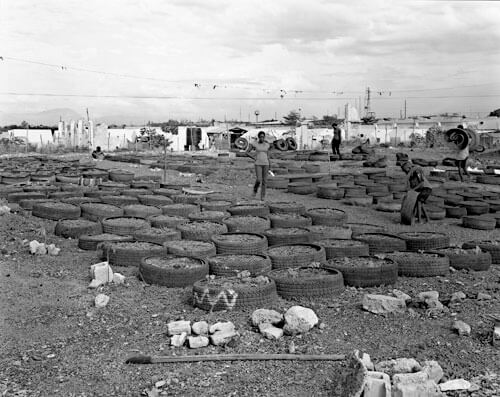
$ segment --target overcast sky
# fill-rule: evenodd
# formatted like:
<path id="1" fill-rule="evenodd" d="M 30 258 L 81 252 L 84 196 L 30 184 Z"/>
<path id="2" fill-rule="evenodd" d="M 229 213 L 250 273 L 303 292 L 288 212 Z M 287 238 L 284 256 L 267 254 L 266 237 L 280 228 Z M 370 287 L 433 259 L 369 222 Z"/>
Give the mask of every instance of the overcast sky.
<path id="1" fill-rule="evenodd" d="M 441 112 L 488 112 L 500 106 L 500 2 L 471 1 L 405 1 L 235 0 L 43 0 L 0 0 L 0 68 L 0 92 L 86 95 L 93 96 L 118 96 L 114 98 L 0 95 L 0 109 L 4 112 L 27 112 L 66 107 L 84 114 L 86 106 L 95 117 L 118 115 L 148 120 L 162 120 L 168 118 L 240 118 L 246 119 L 258 109 L 262 119 L 282 116 L 292 109 L 301 109 L 304 116 L 332 114 L 349 101 L 354 106 L 368 85 L 374 91 L 372 106 L 378 115 L 398 116 L 407 97 L 408 115 Z M 66 69 L 18 61 L 23 60 L 66 66 Z M 71 67 L 112 73 L 104 74 L 75 71 Z M 145 79 L 121 77 L 112 74 L 139 76 Z M 173 99 L 142 98 L 154 96 Z"/>

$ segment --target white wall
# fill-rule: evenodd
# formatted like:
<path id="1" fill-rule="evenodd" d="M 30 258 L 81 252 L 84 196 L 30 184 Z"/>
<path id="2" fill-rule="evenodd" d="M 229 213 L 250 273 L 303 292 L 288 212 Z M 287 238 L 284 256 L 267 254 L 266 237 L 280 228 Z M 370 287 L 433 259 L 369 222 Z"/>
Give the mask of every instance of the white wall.
<path id="1" fill-rule="evenodd" d="M 8 131 L 8 137 L 11 139 L 15 137 L 21 138 L 25 140 L 25 142 L 27 138 L 29 144 L 35 145 L 40 148 L 42 145 L 53 144 L 54 142 L 52 132 L 51 130 L 43 129 L 39 130 L 33 129 L 14 129 Z"/>

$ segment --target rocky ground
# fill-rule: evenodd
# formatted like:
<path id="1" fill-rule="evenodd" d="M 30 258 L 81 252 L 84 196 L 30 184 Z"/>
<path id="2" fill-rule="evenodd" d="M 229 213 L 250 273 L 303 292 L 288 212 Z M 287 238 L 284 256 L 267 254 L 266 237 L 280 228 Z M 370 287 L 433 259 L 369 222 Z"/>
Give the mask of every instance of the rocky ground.
<path id="1" fill-rule="evenodd" d="M 125 285 L 106 285 L 97 291 L 89 289 L 89 266 L 99 261 L 96 253 L 78 250 L 77 241 L 61 239 L 52 234 L 54 224 L 28 215 L 10 214 L 0 217 L 0 335 L 0 394 L 8 396 L 129 396 L 154 395 L 151 390 L 156 382 L 165 381 L 161 391 L 170 396 L 306 396 L 339 395 L 338 386 L 344 365 L 340 362 L 226 362 L 144 365 L 125 365 L 126 358 L 135 354 L 164 355 L 258 352 L 267 353 L 286 353 L 293 342 L 297 353 L 348 353 L 356 349 L 369 353 L 375 362 L 400 357 L 411 357 L 420 361 L 436 359 L 443 368 L 446 379 L 465 378 L 480 387 L 476 391 L 448 394 L 452 396 L 500 396 L 500 348 L 491 345 L 492 323 L 484 315 L 500 311 L 500 267 L 494 266 L 487 272 L 457 271 L 445 277 L 421 278 L 400 278 L 395 286 L 362 289 L 348 288 L 336 299 L 292 302 L 279 299 L 272 308 L 282 312 L 296 304 L 312 308 L 325 325 L 301 336 L 286 336 L 277 341 L 265 340 L 251 325 L 249 312 L 225 312 L 207 313 L 191 307 L 191 289 L 169 289 L 148 285 L 137 279 L 137 268 L 114 268 L 127 277 Z M 465 292 L 466 299 L 436 316 L 429 316 L 425 309 L 416 309 L 399 314 L 377 315 L 361 310 L 361 300 L 366 293 L 389 293 L 394 287 L 414 297 L 421 291 L 436 290 L 444 301 L 457 291 Z M 178 319 L 233 322 L 241 335 L 239 339 L 225 347 L 211 346 L 194 351 L 187 348 L 170 348 L 165 324 Z M 398 225 L 399 215 L 374 211 L 370 208 L 346 206 L 334 201 L 270 190 L 268 201 L 298 201 L 309 207 L 336 207 L 346 211 L 350 222 L 379 224 L 394 232 L 412 230 L 407 226 Z M 218 173 L 205 178 L 207 186 L 239 196 L 248 196 L 252 179 L 251 168 L 236 169 L 223 165 Z M 416 230 L 446 232 L 455 244 L 482 238 L 500 239 L 500 231 L 485 232 L 462 228 L 457 220 L 446 220 L 417 226 Z M 59 256 L 31 256 L 26 243 L 32 240 L 44 241 L 43 228 L 48 231 L 46 241 L 62 248 Z M 459 336 L 451 327 L 456 319 L 464 321 L 472 326 L 471 336 Z M 106 308 L 95 309 L 94 298 L 99 291 L 111 297 Z M 151 172 L 147 167 L 103 162 L 103 166 L 129 168 L 138 173 Z M 169 171 L 169 179 L 197 179 Z M 477 293 L 487 293 L 492 299 L 478 300 Z"/>

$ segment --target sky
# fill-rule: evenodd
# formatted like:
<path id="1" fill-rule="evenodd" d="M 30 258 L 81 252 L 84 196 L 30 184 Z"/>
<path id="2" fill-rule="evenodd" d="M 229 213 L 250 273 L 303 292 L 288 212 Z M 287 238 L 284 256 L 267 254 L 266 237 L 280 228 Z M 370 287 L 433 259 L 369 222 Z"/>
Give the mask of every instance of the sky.
<path id="1" fill-rule="evenodd" d="M 500 1 L 435 1 L 221 0 L 43 0 L 0 0 L 0 73 L 0 114 L 36 112 L 57 108 L 70 108 L 83 115 L 87 107 L 93 118 L 160 121 L 170 118 L 197 120 L 201 118 L 254 120 L 258 111 L 260 120 L 282 117 L 291 110 L 299 110 L 304 117 L 343 114 L 344 105 L 363 106 L 367 86 L 372 90 L 371 109 L 381 116 L 399 117 L 406 98 L 408 116 L 446 112 L 457 112 L 471 115 L 484 114 L 500 106 Z"/>

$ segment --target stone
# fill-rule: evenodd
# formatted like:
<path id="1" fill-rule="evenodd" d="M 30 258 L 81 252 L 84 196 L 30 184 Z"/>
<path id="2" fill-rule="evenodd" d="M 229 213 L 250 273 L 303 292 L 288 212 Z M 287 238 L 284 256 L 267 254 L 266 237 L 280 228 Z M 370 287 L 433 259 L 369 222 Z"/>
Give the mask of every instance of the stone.
<path id="1" fill-rule="evenodd" d="M 193 349 L 205 347 L 209 345 L 209 338 L 205 336 L 191 336 L 189 337 L 188 338 L 188 344 L 189 348 Z"/>
<path id="2" fill-rule="evenodd" d="M 125 282 L 126 277 L 123 275 L 119 273 L 115 273 L 113 274 L 113 278 L 112 280 L 114 284 L 124 284 Z"/>
<path id="3" fill-rule="evenodd" d="M 165 386 L 168 383 L 164 380 L 160 380 L 162 381 L 158 381 L 155 383 L 155 387 L 158 389 L 159 389 Z"/>
<path id="4" fill-rule="evenodd" d="M 500 346 L 500 324 L 495 324 L 494 326 L 492 338 L 492 342 L 494 346 Z"/>
<path id="5" fill-rule="evenodd" d="M 429 380 L 429 377 L 427 373 L 423 371 L 417 371 L 419 372 L 407 373 L 398 373 L 393 376 L 393 381 L 394 385 L 399 384 L 413 384 L 424 383 Z"/>
<path id="6" fill-rule="evenodd" d="M 365 384 L 363 393 L 363 397 L 391 397 L 391 381 L 389 376 L 385 373 L 372 371 L 368 371 L 368 376 Z"/>
<path id="7" fill-rule="evenodd" d="M 211 335 L 210 336 L 210 341 L 213 345 L 218 346 L 225 345 L 232 341 L 233 339 L 234 338 L 238 336 L 238 334 L 234 329 L 232 330 L 225 330 L 217 331 Z"/>
<path id="8" fill-rule="evenodd" d="M 183 333 L 187 335 L 191 334 L 191 325 L 190 321 L 184 320 L 180 320 L 178 321 L 174 321 L 167 324 L 167 332 L 168 336 L 179 335 Z"/>
<path id="9" fill-rule="evenodd" d="M 287 310 L 284 316 L 285 320 L 285 324 L 283 329 L 286 334 L 290 335 L 294 335 L 303 333 L 307 332 L 313 328 L 314 326 L 318 324 L 319 320 L 318 318 L 312 309 L 300 306 L 294 306 Z"/>
<path id="10" fill-rule="evenodd" d="M 261 323 L 259 326 L 259 331 L 262 335 L 268 339 L 274 340 L 278 340 L 282 337 L 284 332 L 283 329 L 276 327 L 273 325 L 269 323 Z"/>
<path id="11" fill-rule="evenodd" d="M 47 254 L 47 249 L 44 243 L 40 243 L 36 240 L 34 240 L 29 243 L 29 245 L 30 253 L 36 255 L 43 255 Z"/>
<path id="12" fill-rule="evenodd" d="M 170 345 L 176 347 L 182 347 L 186 341 L 187 337 L 187 332 L 183 332 L 179 334 L 174 334 L 171 338 Z"/>
<path id="13" fill-rule="evenodd" d="M 442 368 L 437 361 L 431 360 L 429 361 L 424 361 L 422 367 L 422 371 L 424 371 L 428 376 L 430 380 L 432 380 L 437 383 L 443 378 L 444 374 L 444 372 Z"/>
<path id="14" fill-rule="evenodd" d="M 439 300 L 439 292 L 437 291 L 425 291 L 418 294 L 418 299 L 422 301 L 431 300 Z"/>
<path id="15" fill-rule="evenodd" d="M 469 325 L 463 321 L 459 320 L 458 320 L 454 322 L 452 327 L 456 332 L 457 330 L 458 335 L 463 336 L 470 336 L 471 332 L 471 328 L 470 325 Z"/>
<path id="16" fill-rule="evenodd" d="M 471 387 L 471 383 L 464 379 L 453 379 L 455 380 L 450 380 L 439 385 L 441 391 L 443 392 L 452 391 L 463 390 L 467 390 Z"/>
<path id="17" fill-rule="evenodd" d="M 422 367 L 415 359 L 411 358 L 399 358 L 397 359 L 387 360 L 379 362 L 375 366 L 375 371 L 387 373 L 391 375 L 395 374 L 412 373 L 416 372 L 421 371 Z"/>
<path id="18" fill-rule="evenodd" d="M 452 303 L 459 302 L 465 299 L 466 299 L 466 295 L 462 291 L 458 291 L 458 292 L 453 293 L 450 298 L 450 302 Z"/>
<path id="19" fill-rule="evenodd" d="M 406 304 L 412 300 L 411 296 L 397 289 L 393 289 L 392 292 L 395 297 L 404 300 Z"/>
<path id="20" fill-rule="evenodd" d="M 256 309 L 252 314 L 251 318 L 253 326 L 258 327 L 260 324 L 267 323 L 274 325 L 280 324 L 283 320 L 283 315 L 277 311 L 266 309 Z"/>
<path id="21" fill-rule="evenodd" d="M 434 300 L 430 299 L 429 300 L 425 300 L 425 303 L 428 309 L 434 310 L 436 311 L 440 311 L 444 309 L 444 305 L 438 300 Z"/>
<path id="22" fill-rule="evenodd" d="M 366 294 L 363 298 L 362 305 L 364 310 L 368 311 L 375 314 L 398 313 L 403 313 L 406 308 L 406 302 L 402 299 L 389 296 L 373 294 Z"/>
<path id="23" fill-rule="evenodd" d="M 488 294 L 480 292 L 477 295 L 477 300 L 491 300 L 492 298 L 492 296 Z"/>
<path id="24" fill-rule="evenodd" d="M 89 283 L 88 288 L 95 289 L 104 284 L 102 281 L 95 279 L 94 279 Z"/>
<path id="25" fill-rule="evenodd" d="M 192 327 L 192 333 L 196 335 L 204 335 L 208 334 L 209 328 L 208 322 L 204 321 L 193 322 L 191 329 Z"/>
<path id="26" fill-rule="evenodd" d="M 235 325 L 231 322 L 218 322 L 209 327 L 209 334 L 213 334 L 219 331 L 229 332 L 235 330 Z"/>
<path id="27" fill-rule="evenodd" d="M 392 396 L 395 397 L 442 397 L 443 395 L 440 391 L 438 385 L 433 381 L 429 380 L 423 383 L 411 384 L 398 384 L 393 386 L 392 392 L 393 392 Z"/>
<path id="28" fill-rule="evenodd" d="M 51 244 L 47 246 L 47 253 L 52 256 L 55 256 L 59 255 L 60 251 L 60 248 L 58 248 L 53 244 Z"/>
<path id="29" fill-rule="evenodd" d="M 360 352 L 359 350 L 355 350 L 354 353 L 356 355 L 366 368 L 366 369 L 370 371 L 374 371 L 374 365 L 369 354 L 368 353 Z"/>
<path id="30" fill-rule="evenodd" d="M 95 302 L 95 307 L 100 308 L 104 308 L 108 303 L 110 299 L 110 297 L 104 294 L 98 294 L 95 298 L 94 304 Z"/>
<path id="31" fill-rule="evenodd" d="M 101 262 L 90 266 L 90 275 L 91 279 L 99 281 L 102 285 L 113 281 L 114 274 L 112 270 L 107 261 Z"/>

